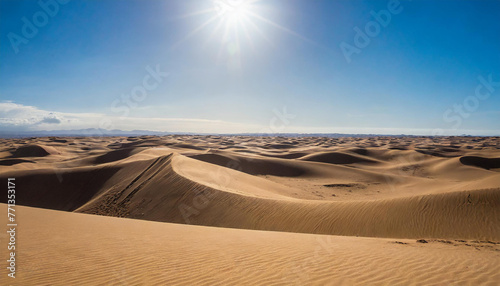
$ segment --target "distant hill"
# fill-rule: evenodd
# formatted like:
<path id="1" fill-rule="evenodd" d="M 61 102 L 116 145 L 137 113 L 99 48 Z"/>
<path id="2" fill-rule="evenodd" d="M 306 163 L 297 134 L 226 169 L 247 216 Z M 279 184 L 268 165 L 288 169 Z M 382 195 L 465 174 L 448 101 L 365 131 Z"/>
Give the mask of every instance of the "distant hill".
<path id="1" fill-rule="evenodd" d="M 362 138 L 378 136 L 401 137 L 424 137 L 405 134 L 396 135 L 380 134 L 360 134 L 338 133 L 274 133 L 270 134 L 266 133 L 204 133 L 182 132 L 168 132 L 144 130 L 137 130 L 127 131 L 115 129 L 113 130 L 107 130 L 92 128 L 88 129 L 69 130 L 35 131 L 0 131 L 0 138 L 14 138 L 37 137 L 58 136 L 62 137 L 66 136 L 69 137 L 80 136 L 97 137 L 101 136 L 105 137 L 110 136 L 131 136 L 154 135 L 160 136 L 169 135 L 213 135 L 236 136 L 270 136 L 293 137 L 327 137 L 331 138 L 350 137 L 355 137 Z M 462 136 L 471 136 L 463 134 Z"/>

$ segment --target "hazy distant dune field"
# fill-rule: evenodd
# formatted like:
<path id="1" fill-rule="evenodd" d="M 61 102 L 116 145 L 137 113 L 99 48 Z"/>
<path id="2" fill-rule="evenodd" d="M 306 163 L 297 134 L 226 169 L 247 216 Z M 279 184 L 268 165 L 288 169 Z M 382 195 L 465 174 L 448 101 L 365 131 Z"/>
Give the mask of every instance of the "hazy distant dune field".
<path id="1" fill-rule="evenodd" d="M 500 284 L 500 139 L 492 137 L 406 137 L 396 140 L 392 137 L 349 138 L 210 136 L 143 136 L 139 137 L 56 138 L 0 139 L 0 179 L 16 178 L 16 204 L 35 208 L 18 207 L 20 225 L 18 258 L 22 263 L 16 283 L 61 285 L 86 283 L 95 284 L 209 284 L 220 282 L 227 284 L 351 284 Z M 207 271 L 203 275 L 192 269 L 201 267 Z M 91 214 L 118 217 L 123 219 L 98 217 Z M 73 214 L 44 210 L 38 208 L 77 213 Z"/>

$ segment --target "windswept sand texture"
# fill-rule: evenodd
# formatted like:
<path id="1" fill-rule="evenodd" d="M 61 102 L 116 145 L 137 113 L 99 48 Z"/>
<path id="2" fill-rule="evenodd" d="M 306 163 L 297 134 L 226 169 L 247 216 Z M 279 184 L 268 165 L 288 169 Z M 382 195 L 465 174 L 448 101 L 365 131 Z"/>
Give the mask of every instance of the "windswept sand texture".
<path id="1" fill-rule="evenodd" d="M 500 285 L 500 138 L 458 137 L 287 138 L 283 137 L 144 136 L 142 137 L 0 139 L 0 178 L 16 177 L 16 204 L 37 208 L 18 207 L 19 219 L 19 285 L 127 284 L 247 284 L 388 285 L 400 284 L 461 285 Z M 95 214 L 122 218 L 99 217 L 84 214 Z M 6 203 L 6 196 L 1 196 L 0 202 Z M 3 242 L 6 237 L 3 231 L 0 237 Z M 418 243 L 423 238 L 429 243 Z"/>

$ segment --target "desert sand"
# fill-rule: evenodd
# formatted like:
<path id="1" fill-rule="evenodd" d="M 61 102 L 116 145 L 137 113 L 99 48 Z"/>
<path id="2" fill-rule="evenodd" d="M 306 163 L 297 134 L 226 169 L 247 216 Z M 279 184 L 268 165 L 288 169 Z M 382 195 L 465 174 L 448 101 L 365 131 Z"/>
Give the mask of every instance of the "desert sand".
<path id="1" fill-rule="evenodd" d="M 174 284 L 327 285 L 498 285 L 500 281 L 500 137 L 369 137 L 365 138 L 198 136 L 180 136 L 30 138 L 26 139 L 0 139 L 0 179 L 15 178 L 18 221 L 18 277 L 5 282 L 15 285 L 168 285 Z M 1 212 L 6 213 L 6 197 L 2 196 Z M 2 247 L 1 257 L 8 257 L 6 247 Z M 1 241 L 6 241 L 7 235 L 4 230 L 0 235 Z M 2 266 L 2 281 L 8 275 Z"/>

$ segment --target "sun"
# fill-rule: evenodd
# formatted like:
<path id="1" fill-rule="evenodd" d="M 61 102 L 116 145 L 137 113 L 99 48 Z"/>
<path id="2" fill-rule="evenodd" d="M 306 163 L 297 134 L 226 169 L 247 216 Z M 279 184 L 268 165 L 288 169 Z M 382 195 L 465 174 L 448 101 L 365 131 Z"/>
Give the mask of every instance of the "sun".
<path id="1" fill-rule="evenodd" d="M 235 24 L 240 23 L 246 20 L 250 15 L 252 9 L 251 2 L 247 0 L 219 0 L 214 2 L 215 7 L 214 8 L 219 18 L 226 21 L 230 24 Z"/>
<path id="2" fill-rule="evenodd" d="M 261 0 L 211 0 L 203 3 L 211 3 L 211 7 L 207 7 L 178 17 L 182 19 L 194 16 L 205 18 L 203 22 L 184 36 L 184 38 L 174 44 L 173 48 L 177 47 L 182 43 L 188 40 L 203 30 L 209 30 L 202 38 L 206 38 L 204 44 L 200 45 L 200 48 L 209 46 L 209 43 L 219 43 L 216 60 L 219 62 L 223 60 L 228 62 L 229 67 L 241 70 L 243 54 L 250 52 L 251 55 L 259 55 L 259 48 L 257 42 L 266 42 L 273 48 L 277 45 L 267 36 L 266 29 L 275 29 L 310 43 L 315 44 L 314 42 L 303 36 L 275 22 L 264 15 L 263 11 L 270 8 L 275 11 L 279 10 L 278 7 L 270 7 Z M 214 40 L 218 38 L 218 34 L 220 41 Z"/>

